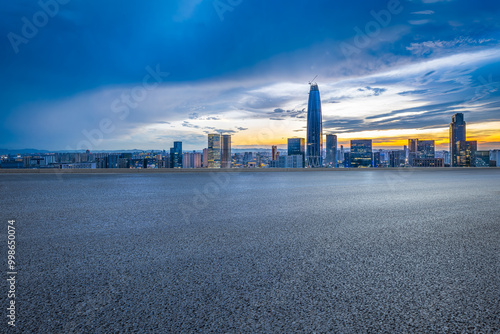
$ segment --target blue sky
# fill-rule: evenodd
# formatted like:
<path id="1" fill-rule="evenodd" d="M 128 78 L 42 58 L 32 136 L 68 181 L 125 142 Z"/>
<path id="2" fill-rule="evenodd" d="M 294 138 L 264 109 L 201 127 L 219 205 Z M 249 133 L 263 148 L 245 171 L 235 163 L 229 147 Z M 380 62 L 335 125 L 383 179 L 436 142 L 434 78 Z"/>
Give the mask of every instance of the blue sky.
<path id="1" fill-rule="evenodd" d="M 265 147 L 272 144 L 285 144 L 288 137 L 305 135 L 308 83 L 316 74 L 323 102 L 324 132 L 338 134 L 341 144 L 357 138 L 373 138 L 376 146 L 396 147 L 408 138 L 436 139 L 441 147 L 446 147 L 447 127 L 454 112 L 465 112 L 469 136 L 479 141 L 480 149 L 500 148 L 500 3 L 496 1 L 440 1 L 436 0 L 339 2 L 333 1 L 302 1 L 274 2 L 253 0 L 111 1 L 44 0 L 5 2 L 0 5 L 1 61 L 1 111 L 0 148 L 14 149 L 31 148 L 55 150 L 74 149 L 168 149 L 174 140 L 183 140 L 185 150 L 206 148 L 206 134 L 216 131 L 233 134 L 233 146 Z"/>

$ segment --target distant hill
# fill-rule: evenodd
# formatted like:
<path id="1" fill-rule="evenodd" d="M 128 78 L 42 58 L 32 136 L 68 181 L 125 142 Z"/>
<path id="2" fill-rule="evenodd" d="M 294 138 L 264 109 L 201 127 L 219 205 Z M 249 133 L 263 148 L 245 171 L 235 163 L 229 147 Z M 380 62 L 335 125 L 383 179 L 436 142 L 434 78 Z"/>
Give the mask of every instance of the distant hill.
<path id="1" fill-rule="evenodd" d="M 49 153 L 50 151 L 45 150 L 41 150 L 30 148 L 13 150 L 5 149 L 1 149 L 0 147 L 0 154 L 18 154 L 37 153 Z"/>

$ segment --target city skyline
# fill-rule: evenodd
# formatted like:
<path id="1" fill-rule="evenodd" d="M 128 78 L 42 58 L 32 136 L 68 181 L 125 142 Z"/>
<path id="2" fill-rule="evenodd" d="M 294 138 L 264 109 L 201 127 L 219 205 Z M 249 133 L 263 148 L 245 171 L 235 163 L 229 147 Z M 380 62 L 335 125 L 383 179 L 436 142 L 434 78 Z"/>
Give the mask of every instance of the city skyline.
<path id="1" fill-rule="evenodd" d="M 467 119 L 468 139 L 475 140 L 482 149 L 496 149 L 500 144 L 500 84 L 499 3 L 488 1 L 471 4 L 466 1 L 363 1 L 354 6 L 320 1 L 304 10 L 302 2 L 291 2 L 285 5 L 243 1 L 222 12 L 211 2 L 193 0 L 148 4 L 120 3 L 119 13 L 115 3 L 95 5 L 60 1 L 57 6 L 13 3 L 2 4 L 0 31 L 5 37 L 1 46 L 2 72 L 0 92 L 4 107 L 0 113 L 0 148 L 15 149 L 76 150 L 89 142 L 91 150 L 168 149 L 173 141 L 182 140 L 186 151 L 202 147 L 208 133 L 231 134 L 233 148 L 285 146 L 289 137 L 306 137 L 307 83 L 317 74 L 322 96 L 323 134 L 337 134 L 339 145 L 347 146 L 353 139 L 372 138 L 374 148 L 399 148 L 411 138 L 435 139 L 436 149 L 448 149 L 449 114 L 463 113 Z M 131 18 L 147 17 L 133 30 L 121 14 Z M 285 13 L 292 24 L 276 27 L 275 18 Z"/>

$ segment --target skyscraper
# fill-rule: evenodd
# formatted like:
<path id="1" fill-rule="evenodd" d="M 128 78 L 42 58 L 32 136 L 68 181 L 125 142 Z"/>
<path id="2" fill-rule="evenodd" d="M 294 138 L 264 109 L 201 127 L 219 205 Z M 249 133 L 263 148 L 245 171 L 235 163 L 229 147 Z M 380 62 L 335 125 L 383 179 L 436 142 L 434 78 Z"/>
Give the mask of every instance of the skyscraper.
<path id="1" fill-rule="evenodd" d="M 218 134 L 208 134 L 208 168 L 220 168 L 221 166 L 221 142 L 220 135 Z"/>
<path id="2" fill-rule="evenodd" d="M 418 139 L 408 139 L 408 164 L 411 166 L 413 162 L 413 160 L 417 158 L 418 157 L 417 154 Z"/>
<path id="3" fill-rule="evenodd" d="M 202 164 L 201 153 L 193 151 L 193 152 L 184 153 L 183 156 L 183 168 L 201 168 Z"/>
<path id="4" fill-rule="evenodd" d="M 422 159 L 435 159 L 435 140 L 430 140 L 408 139 L 408 163 L 410 166 L 414 166 L 414 160 L 418 159 L 420 164 L 422 164 Z"/>
<path id="5" fill-rule="evenodd" d="M 351 140 L 350 157 L 350 167 L 356 168 L 357 167 L 372 167 L 372 140 Z"/>
<path id="6" fill-rule="evenodd" d="M 337 166 L 337 137 L 338 136 L 330 134 L 326 135 L 326 159 L 325 164 L 327 167 L 331 167 L 336 168 Z"/>
<path id="7" fill-rule="evenodd" d="M 288 138 L 288 156 L 298 155 L 302 156 L 302 166 L 304 166 L 305 160 L 305 142 L 304 138 Z"/>
<path id="8" fill-rule="evenodd" d="M 202 167 L 204 168 L 208 168 L 208 148 L 204 148 L 202 152 Z"/>
<path id="9" fill-rule="evenodd" d="M 435 141 L 433 140 L 418 140 L 417 147 L 417 154 L 418 158 L 424 159 L 429 158 L 427 159 L 435 158 Z"/>
<path id="10" fill-rule="evenodd" d="M 173 148 L 170 148 L 170 155 L 171 165 L 170 163 L 171 168 L 182 168 L 183 166 L 182 146 L 182 142 L 178 141 L 176 141 Z"/>
<path id="11" fill-rule="evenodd" d="M 465 152 L 466 140 L 466 124 L 463 113 L 458 113 L 452 116 L 452 121 L 449 128 L 449 135 L 451 163 L 451 167 L 455 167 L 459 166 L 457 159 L 461 151 Z"/>
<path id="12" fill-rule="evenodd" d="M 317 83 L 312 82 L 310 88 L 309 99 L 308 103 L 307 126 L 307 166 L 312 167 L 322 167 L 322 116 L 320 94 Z"/>
<path id="13" fill-rule="evenodd" d="M 221 168 L 232 168 L 231 149 L 231 135 L 222 135 L 221 148 Z"/>

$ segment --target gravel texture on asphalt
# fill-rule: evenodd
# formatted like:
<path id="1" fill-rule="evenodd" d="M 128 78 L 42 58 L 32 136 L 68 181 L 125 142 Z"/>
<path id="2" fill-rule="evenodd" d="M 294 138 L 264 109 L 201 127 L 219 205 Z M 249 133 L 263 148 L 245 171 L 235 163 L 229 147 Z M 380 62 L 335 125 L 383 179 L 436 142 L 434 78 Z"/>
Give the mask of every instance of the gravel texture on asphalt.
<path id="1" fill-rule="evenodd" d="M 46 175 L 12 174 L 0 176 L 2 230 L 0 247 L 6 267 L 7 219 L 16 219 L 18 273 L 16 289 L 17 331 L 26 333 L 205 332 L 235 333 L 248 332 L 432 333 L 499 333 L 500 326 L 500 171 L 496 169 L 433 170 L 423 169 L 408 171 L 257 173 L 230 173 L 79 175 Z M 0 328 L 7 328 L 7 321 L 4 315 Z M 5 314 L 7 284 L 2 308 Z"/>

